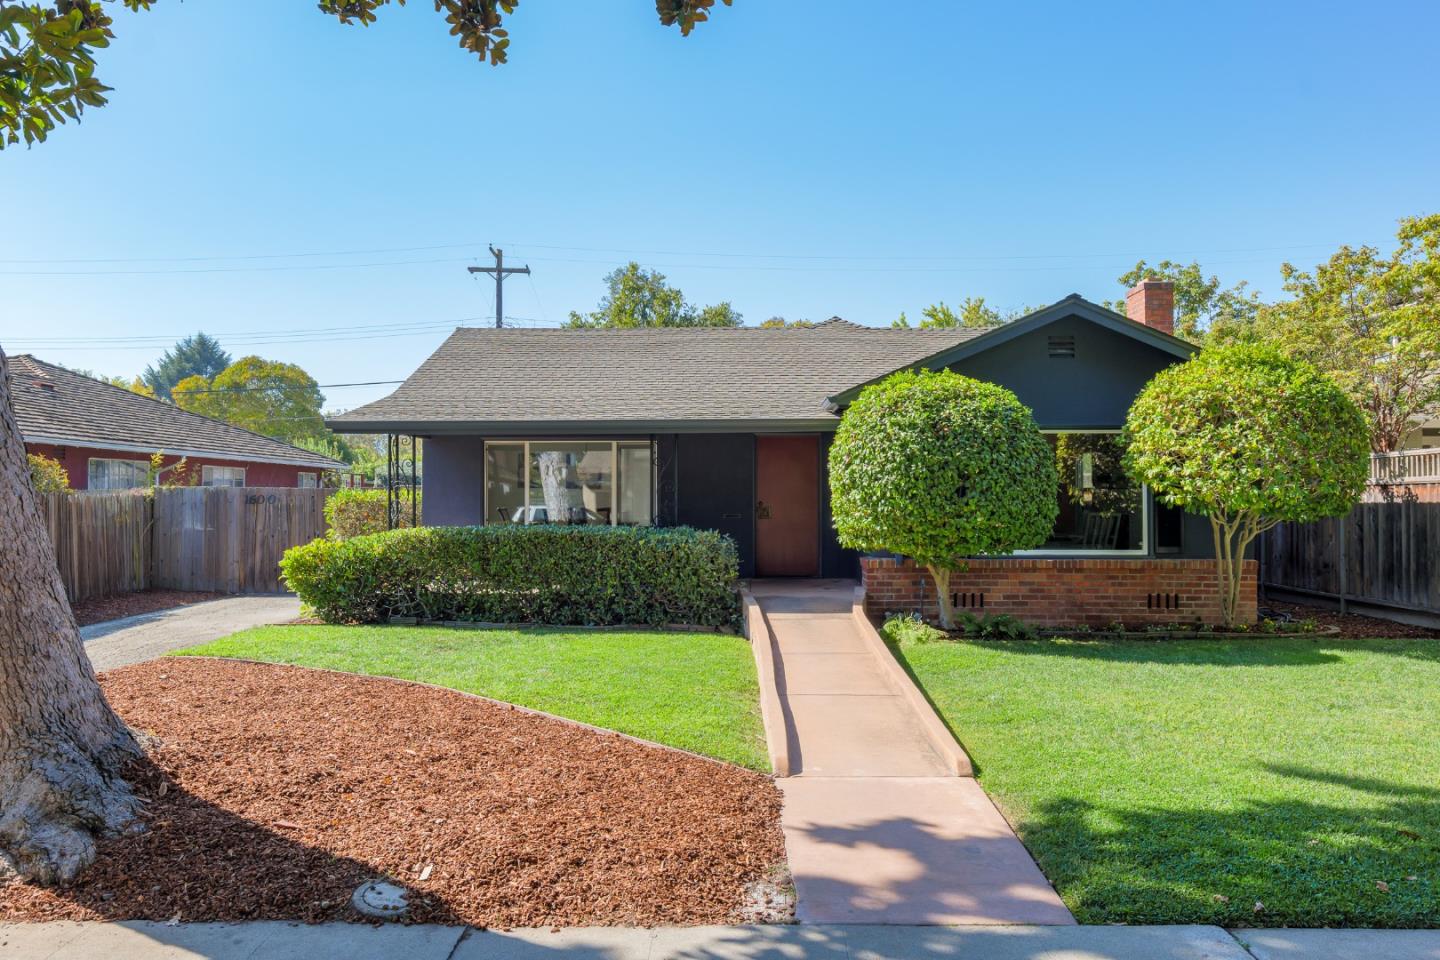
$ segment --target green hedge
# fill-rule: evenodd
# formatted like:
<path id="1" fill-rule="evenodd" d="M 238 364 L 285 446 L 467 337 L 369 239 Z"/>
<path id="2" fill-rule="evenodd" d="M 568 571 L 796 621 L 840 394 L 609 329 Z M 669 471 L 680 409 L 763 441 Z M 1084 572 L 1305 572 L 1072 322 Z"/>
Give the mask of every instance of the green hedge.
<path id="1" fill-rule="evenodd" d="M 398 530 L 343 540 L 322 539 L 287 551 L 280 565 L 287 584 L 315 614 L 330 623 L 383 623 L 393 616 L 438 620 L 586 625 L 643 624 L 690 624 L 719 627 L 738 623 L 738 555 L 733 541 L 718 533 L 687 528 L 492 525 L 479 527 L 438 527 Z"/>
<path id="2" fill-rule="evenodd" d="M 340 489 L 326 500 L 324 511 L 328 534 L 333 539 L 344 540 L 387 530 L 388 492 L 382 489 L 372 490 Z M 409 489 L 401 489 L 400 494 L 402 506 L 399 527 L 409 527 L 411 514 L 410 493 Z"/>

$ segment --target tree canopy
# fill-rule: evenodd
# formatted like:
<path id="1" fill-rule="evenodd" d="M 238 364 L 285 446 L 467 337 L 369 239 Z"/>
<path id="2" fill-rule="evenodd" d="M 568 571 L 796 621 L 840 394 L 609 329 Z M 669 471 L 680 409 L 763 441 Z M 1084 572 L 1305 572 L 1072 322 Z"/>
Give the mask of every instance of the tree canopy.
<path id="1" fill-rule="evenodd" d="M 1281 521 L 1307 522 L 1348 512 L 1363 491 L 1369 467 L 1364 418 L 1345 392 L 1311 364 L 1287 358 L 1271 346 L 1243 344 L 1214 348 L 1158 373 L 1140 393 L 1129 412 L 1123 438 L 1125 468 L 1136 481 L 1147 484 L 1160 501 L 1210 518 L 1226 623 L 1235 623 L 1245 550 L 1257 536 Z"/>
<path id="2" fill-rule="evenodd" d="M 173 388 L 188 377 L 199 377 L 207 380 L 219 374 L 233 362 L 230 354 L 223 350 L 218 341 L 202 331 L 178 341 L 174 347 L 166 351 L 156 363 L 147 367 L 141 377 L 153 396 L 171 401 Z"/>
<path id="3" fill-rule="evenodd" d="M 1272 343 L 1287 355 L 1313 363 L 1338 383 L 1362 410 L 1368 423 L 1371 448 L 1378 452 L 1397 450 L 1417 422 L 1440 411 L 1440 214 L 1403 219 L 1397 232 L 1398 248 L 1386 257 L 1374 247 L 1343 247 L 1311 272 L 1283 265 L 1284 288 L 1291 298 L 1261 309 L 1252 329 L 1240 336 Z"/>
<path id="4" fill-rule="evenodd" d="M 299 366 L 248 356 L 227 367 L 212 379 L 197 375 L 188 377 L 174 387 L 174 402 L 183 409 L 222 420 L 249 430 L 289 442 L 330 437 L 321 413 L 324 399 L 316 381 Z"/>
<path id="5" fill-rule="evenodd" d="M 42 141 L 59 125 L 79 118 L 85 109 L 105 106 L 110 89 L 95 76 L 96 51 L 110 46 L 113 22 L 102 0 L 50 0 L 46 2 L 0 3 L 0 149 L 23 140 L 27 145 Z M 510 39 L 503 17 L 514 12 L 519 0 L 432 0 L 436 11 L 442 14 L 461 48 L 496 66 L 507 61 Z M 682 35 L 688 35 L 696 24 L 706 21 L 716 0 L 655 0 L 656 11 L 662 26 L 678 26 Z M 403 6 L 407 0 L 319 0 L 318 9 L 343 23 L 367 26 L 376 20 L 380 8 L 393 4 Z M 130 11 L 149 10 L 156 0 L 122 0 Z M 733 0 L 721 0 L 727 7 Z"/>
<path id="6" fill-rule="evenodd" d="M 660 272 L 646 269 L 633 261 L 609 273 L 605 279 L 607 290 L 594 311 L 587 314 L 571 311 L 567 325 L 572 328 L 723 327 L 739 327 L 743 316 L 727 301 L 700 308 L 687 302 L 681 290 L 670 285 Z"/>
<path id="7" fill-rule="evenodd" d="M 1223 289 L 1219 278 L 1213 275 L 1206 277 L 1197 261 L 1185 264 L 1164 260 L 1153 266 L 1140 259 L 1135 267 L 1118 277 L 1118 281 L 1126 291 L 1145 279 L 1169 280 L 1174 284 L 1175 335 L 1199 343 L 1211 332 L 1232 334 L 1252 324 L 1262 304 L 1257 293 L 1248 290 L 1245 280 Z M 1126 304 L 1123 297 L 1105 305 L 1122 314 L 1126 314 Z"/>
<path id="8" fill-rule="evenodd" d="M 1056 457 L 1026 408 L 1010 390 L 949 372 L 904 371 L 864 389 L 844 413 L 828 455 L 834 524 L 841 544 L 864 551 L 888 551 L 906 555 L 928 568 L 936 583 L 943 626 L 954 626 L 948 579 L 970 556 L 1004 554 L 1041 545 L 1049 535 L 1058 516 Z"/>
<path id="9" fill-rule="evenodd" d="M 967 297 L 960 303 L 958 312 L 951 308 L 943 300 L 922 309 L 922 319 L 917 326 L 921 329 L 975 328 L 982 329 L 1001 325 L 1015 317 L 1002 315 L 998 310 L 986 304 L 984 297 Z M 909 328 L 910 324 L 906 315 L 903 311 L 891 326 L 898 328 Z"/>

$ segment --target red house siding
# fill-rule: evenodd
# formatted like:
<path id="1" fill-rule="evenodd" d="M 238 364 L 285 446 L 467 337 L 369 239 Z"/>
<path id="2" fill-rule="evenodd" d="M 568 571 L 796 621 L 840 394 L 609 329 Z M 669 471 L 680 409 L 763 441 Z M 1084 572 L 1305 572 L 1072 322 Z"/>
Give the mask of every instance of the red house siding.
<path id="1" fill-rule="evenodd" d="M 951 589 L 958 597 L 957 609 L 979 613 L 1008 614 L 1036 626 L 1061 627 L 1085 624 L 1096 628 L 1118 623 L 1137 626 L 1182 623 L 1221 623 L 1216 567 L 1213 560 L 1187 559 L 1077 559 L 1053 560 L 1010 558 L 969 560 L 967 572 L 952 574 Z M 880 616 L 892 613 L 918 613 L 930 619 L 938 614 L 934 582 L 928 572 L 907 559 L 863 556 L 860 560 L 867 613 Z M 1257 619 L 1257 563 L 1245 560 L 1238 614 L 1239 622 L 1252 623 Z"/>
<path id="2" fill-rule="evenodd" d="M 298 474 L 302 472 L 322 473 L 318 468 L 312 468 L 215 457 L 187 457 L 189 484 L 199 485 L 203 465 L 245 467 L 247 486 L 293 487 L 299 486 Z M 60 447 L 47 444 L 26 444 L 28 452 L 43 455 L 58 460 L 67 471 L 72 489 L 83 490 L 88 488 L 88 462 L 92 458 L 138 460 L 148 460 L 148 454 L 73 446 Z M 166 455 L 163 463 L 169 467 L 179 461 L 180 457 Z"/>

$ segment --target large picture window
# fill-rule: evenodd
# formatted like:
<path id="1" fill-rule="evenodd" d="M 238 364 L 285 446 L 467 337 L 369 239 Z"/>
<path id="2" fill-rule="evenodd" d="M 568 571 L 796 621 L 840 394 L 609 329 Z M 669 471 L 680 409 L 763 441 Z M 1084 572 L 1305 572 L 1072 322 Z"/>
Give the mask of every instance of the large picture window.
<path id="1" fill-rule="evenodd" d="M 87 489 L 92 490 L 125 490 L 149 486 L 150 461 L 146 460 L 132 460 L 101 458 L 91 458 L 88 462 Z"/>
<path id="2" fill-rule="evenodd" d="M 533 441 L 494 441 L 486 443 L 485 468 L 485 523 L 543 523 L 589 525 L 650 525 L 653 500 L 653 475 L 650 443 L 642 441 Z"/>
<path id="3" fill-rule="evenodd" d="M 1144 554 L 1148 548 L 1148 526 L 1145 488 L 1128 477 L 1122 463 L 1124 450 L 1119 433 L 1111 432 L 1066 432 L 1046 435 L 1055 454 L 1059 483 L 1057 492 L 1059 514 L 1050 538 L 1033 553 L 1077 552 L 1127 554 Z"/>

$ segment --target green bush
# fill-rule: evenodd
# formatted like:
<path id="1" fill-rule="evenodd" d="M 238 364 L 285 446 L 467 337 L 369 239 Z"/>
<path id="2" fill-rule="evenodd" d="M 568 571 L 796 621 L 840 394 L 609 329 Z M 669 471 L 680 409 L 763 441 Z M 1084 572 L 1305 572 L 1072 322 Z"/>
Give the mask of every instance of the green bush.
<path id="1" fill-rule="evenodd" d="M 337 540 L 347 540 L 355 537 L 382 532 L 388 529 L 387 519 L 388 495 L 386 490 L 368 490 L 340 489 L 327 499 L 324 508 L 328 536 Z M 401 489 L 401 509 L 398 527 L 410 528 L 411 508 L 410 490 Z M 417 493 L 417 500 L 423 506 L 423 498 Z"/>
<path id="2" fill-rule="evenodd" d="M 945 371 L 900 372 L 864 389 L 845 412 L 828 455 L 834 525 L 841 545 L 864 551 L 886 551 L 908 556 L 927 568 L 936 582 L 941 626 L 952 629 L 955 622 L 949 584 L 952 570 L 963 569 L 967 557 L 1001 555 L 1041 545 L 1053 529 L 1058 512 L 1055 456 L 1027 409 L 1010 390 Z"/>
<path id="3" fill-rule="evenodd" d="M 1348 513 L 1363 492 L 1370 462 L 1365 418 L 1345 392 L 1310 364 L 1285 358 L 1271 347 L 1240 345 L 1211 349 L 1157 374 L 1135 399 L 1125 426 L 1125 468 L 1134 479 L 1149 486 L 1158 500 L 1210 518 L 1223 618 L 1226 626 L 1236 626 L 1244 558 L 1251 541 L 1280 522 L 1307 522 Z"/>
<path id="4" fill-rule="evenodd" d="M 588 625 L 643 624 L 689 624 L 719 627 L 738 623 L 738 555 L 733 541 L 718 533 L 684 528 L 494 525 L 478 527 L 438 527 L 398 530 L 341 540 L 323 539 L 287 551 L 280 565 L 287 584 L 315 614 L 330 623 L 383 622 L 395 616 L 431 620 Z"/>
<path id="5" fill-rule="evenodd" d="M 70 492 L 68 472 L 58 460 L 41 454 L 28 454 L 28 459 L 31 481 L 36 492 L 42 494 Z"/>
<path id="6" fill-rule="evenodd" d="M 887 640 L 898 645 L 944 641 L 949 640 L 949 635 L 925 622 L 918 614 L 910 614 L 894 615 L 886 619 L 881 630 L 882 636 Z"/>

